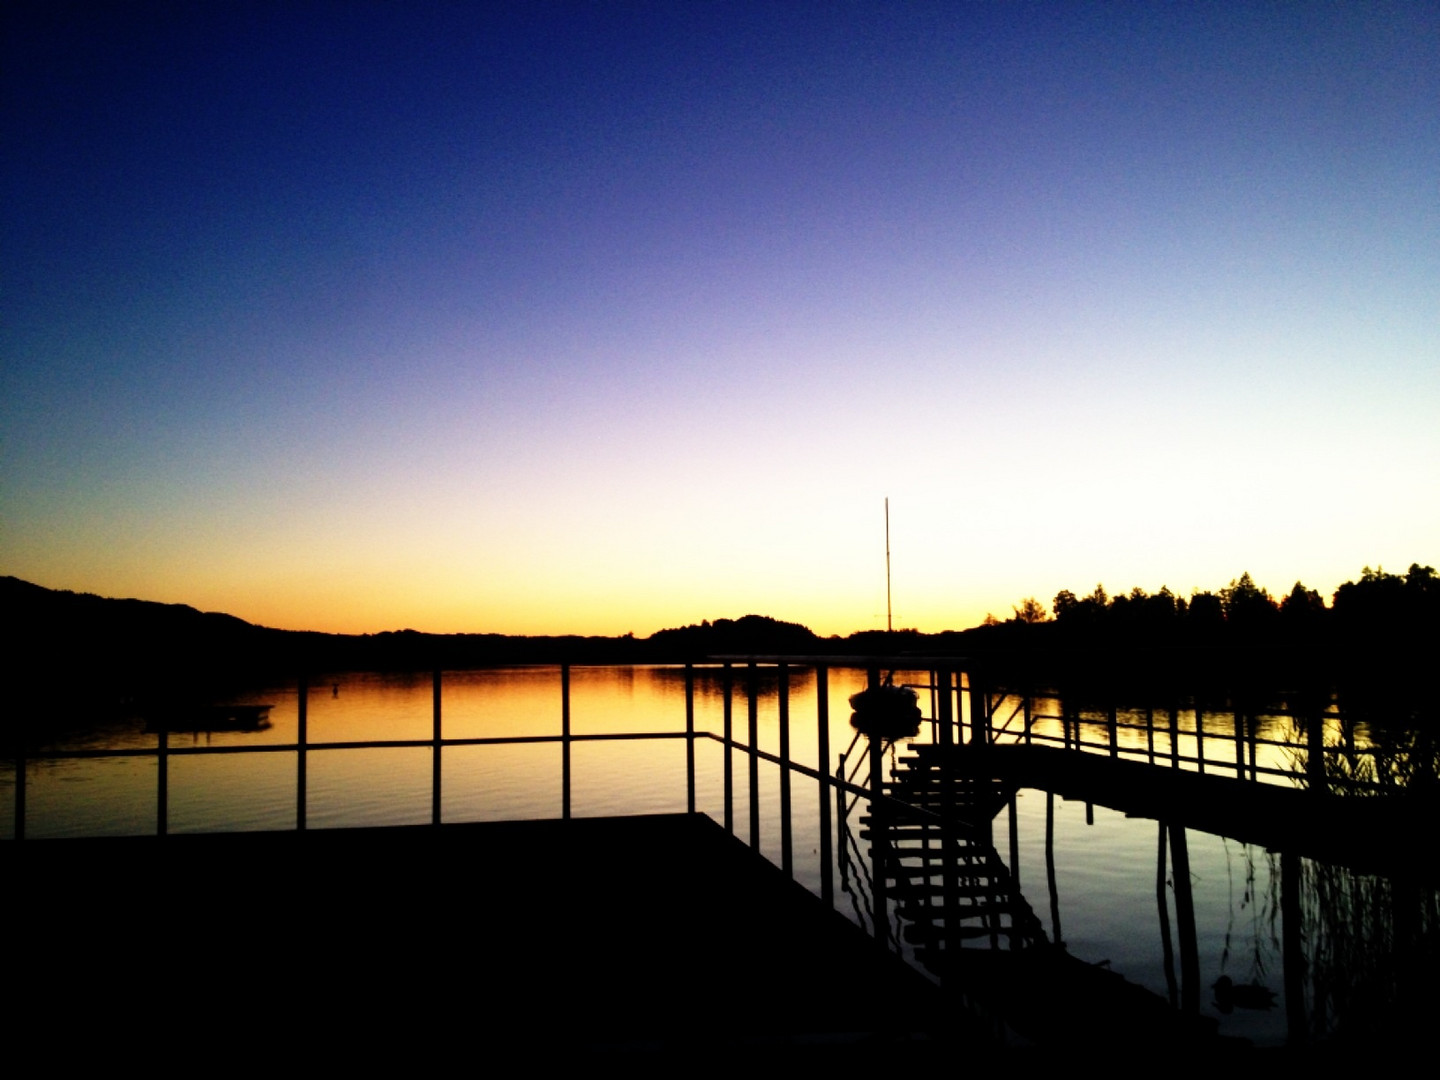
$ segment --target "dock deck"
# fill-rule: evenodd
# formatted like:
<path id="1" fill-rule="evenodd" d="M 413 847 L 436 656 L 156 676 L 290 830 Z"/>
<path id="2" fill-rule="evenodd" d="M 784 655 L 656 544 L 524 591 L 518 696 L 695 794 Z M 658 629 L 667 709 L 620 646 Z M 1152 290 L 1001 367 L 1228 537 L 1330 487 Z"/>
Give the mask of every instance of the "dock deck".
<path id="1" fill-rule="evenodd" d="M 667 1054 L 709 1050 L 933 1046 L 955 1037 L 962 1020 L 928 981 L 703 815 L 662 816 L 336 830 L 38 841 L 0 845 L 9 904 L 23 932 L 17 957 L 33 986 L 19 1012 L 25 1030 L 55 1035 L 100 1024 L 122 1039 L 160 1024 L 176 1039 L 198 1032 L 244 1039 L 260 1015 L 274 1028 L 398 1052 L 423 1034 L 427 1055 L 449 1040 L 470 1048 L 529 1039 L 533 1055 L 576 1053 Z"/>

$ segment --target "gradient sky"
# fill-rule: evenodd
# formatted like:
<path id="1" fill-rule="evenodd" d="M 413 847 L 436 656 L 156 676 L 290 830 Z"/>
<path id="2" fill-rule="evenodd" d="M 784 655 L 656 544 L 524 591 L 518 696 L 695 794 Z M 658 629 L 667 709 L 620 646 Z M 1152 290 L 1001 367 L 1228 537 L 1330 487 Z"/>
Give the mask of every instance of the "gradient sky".
<path id="1" fill-rule="evenodd" d="M 1246 571 L 1279 595 L 1300 578 L 1326 595 L 1366 565 L 1440 564 L 1440 4 L 1403 4 L 355 3 L 4 5 L 0 267 L 0 571 L 55 588 L 178 602 L 291 629 L 618 633 L 759 612 L 836 634 L 885 625 L 883 498 L 891 498 L 896 626 L 958 629 L 1060 589 L 1217 588 Z"/>

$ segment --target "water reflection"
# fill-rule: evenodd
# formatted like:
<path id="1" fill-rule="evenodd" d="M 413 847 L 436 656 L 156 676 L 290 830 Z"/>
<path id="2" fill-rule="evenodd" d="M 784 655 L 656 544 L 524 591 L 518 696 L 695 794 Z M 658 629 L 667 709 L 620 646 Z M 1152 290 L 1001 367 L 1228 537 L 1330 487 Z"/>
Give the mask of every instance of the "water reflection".
<path id="1" fill-rule="evenodd" d="M 695 743 L 694 806 L 750 840 L 752 803 L 756 846 L 779 866 L 793 848 L 793 875 L 814 891 L 823 892 L 825 850 L 844 851 L 842 905 L 866 925 L 887 924 L 898 945 L 942 978 L 961 953 L 1055 949 L 1233 1034 L 1268 1043 L 1393 1031 L 1398 1017 L 1418 1024 L 1436 954 L 1436 892 L 1427 878 L 1378 877 L 1209 835 L 1174 821 L 1143 820 L 1035 788 L 986 784 L 940 797 L 975 818 L 963 846 L 925 825 L 907 825 L 914 836 L 888 838 L 882 874 L 874 874 L 866 801 L 822 827 L 821 791 L 795 776 L 788 850 L 780 828 L 786 797 L 780 768 L 703 738 Z M 993 695 L 986 709 L 966 689 L 953 704 L 966 742 L 982 727 L 994 741 L 1086 747 L 1095 753 L 1201 773 L 1344 793 L 1433 790 L 1438 770 L 1433 726 L 1410 707 L 1371 696 L 1297 695 L 1276 702 L 1181 699 L 1135 704 L 1050 695 Z M 441 760 L 441 819 L 461 822 L 600 815 L 683 812 L 688 803 L 686 740 L 577 742 L 569 747 L 569 787 L 560 742 L 447 747 Z M 339 673 L 315 676 L 306 703 L 308 828 L 430 821 L 433 758 L 429 746 L 356 750 L 326 749 L 327 744 L 384 739 L 428 740 L 435 730 L 432 675 Z M 778 755 L 786 729 L 791 759 L 832 774 L 837 755 L 853 745 L 848 699 L 867 685 L 864 670 L 835 668 L 828 672 L 828 760 L 821 760 L 815 671 L 738 666 L 694 671 L 695 729 L 720 734 L 728 709 L 736 740 L 749 741 L 752 696 L 756 746 Z M 155 757 L 31 761 L 26 765 L 27 834 L 34 837 L 155 832 L 158 807 Z M 293 748 L 272 753 L 170 757 L 167 820 L 174 832 L 295 828 L 297 755 Z M 559 673 L 553 666 L 444 673 L 440 721 L 446 739 L 559 737 L 564 721 Z M 686 672 L 677 667 L 572 668 L 569 728 L 576 735 L 684 730 Z M 292 746 L 299 737 L 299 696 L 295 686 L 259 686 L 222 704 L 270 705 L 268 731 L 212 730 L 168 735 L 171 748 Z M 139 716 L 56 737 L 53 748 L 154 750 L 158 737 Z M 885 781 L 939 740 L 927 722 L 917 738 L 892 744 L 882 760 Z M 1215 988 L 1224 980 L 1275 992 L 1275 1008 L 1252 1008 Z M 929 672 L 909 671 L 894 677 L 917 687 L 925 715 L 937 716 Z M 15 775 L 5 762 L 2 829 L 13 836 Z M 1435 819 L 1417 802 L 1422 830 Z"/>

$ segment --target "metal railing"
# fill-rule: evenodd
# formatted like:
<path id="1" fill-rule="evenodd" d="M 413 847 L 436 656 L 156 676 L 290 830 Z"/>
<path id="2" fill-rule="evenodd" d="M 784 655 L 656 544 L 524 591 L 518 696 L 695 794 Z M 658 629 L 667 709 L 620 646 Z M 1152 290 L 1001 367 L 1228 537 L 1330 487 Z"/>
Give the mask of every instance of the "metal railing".
<path id="1" fill-rule="evenodd" d="M 442 731 L 442 672 L 432 672 L 432 733 L 430 738 L 310 742 L 308 735 L 306 682 L 299 683 L 296 741 L 288 743 L 173 747 L 162 724 L 154 748 L 30 750 L 20 738 L 15 749 L 14 837 L 26 838 L 26 764 L 38 760 L 154 757 L 157 762 L 156 834 L 165 835 L 169 826 L 169 759 L 212 754 L 297 754 L 295 829 L 307 829 L 308 755 L 339 750 L 423 748 L 431 749 L 430 821 L 441 823 L 443 751 L 454 747 L 558 743 L 562 751 L 562 819 L 571 817 L 571 750 L 575 743 L 629 740 L 686 740 L 687 812 L 695 810 L 695 740 L 713 740 L 725 747 L 723 825 L 734 834 L 734 751 L 747 753 L 749 841 L 759 846 L 758 768 L 761 760 L 779 766 L 783 869 L 793 871 L 791 830 L 792 774 L 797 773 L 821 785 L 822 840 L 828 847 L 831 806 L 843 817 L 847 803 L 829 797 L 842 791 L 867 800 L 879 794 L 860 780 L 866 759 L 851 760 L 855 740 L 838 759 L 839 769 L 829 773 L 829 664 L 818 658 L 755 657 L 721 659 L 722 731 L 697 730 L 695 723 L 695 664 L 685 664 L 685 725 L 683 730 L 578 734 L 571 730 L 570 664 L 559 664 L 561 719 L 560 734 L 447 738 Z M 1050 693 L 987 690 L 957 662 L 954 667 L 933 666 L 929 682 L 911 686 L 929 693 L 931 742 L 978 747 L 1006 742 L 1047 746 L 1178 769 L 1314 789 L 1369 793 L 1396 789 L 1379 764 L 1384 753 L 1363 741 L 1332 703 L 1303 712 L 1262 707 L 1219 709 L 1191 703 L 1124 711 L 1114 701 L 1099 708 L 1082 708 Z M 789 670 L 801 662 L 816 671 L 818 770 L 794 761 L 790 749 Z M 778 672 L 778 753 L 758 749 L 758 669 L 762 664 Z M 744 737 L 736 738 L 735 695 L 741 681 L 746 727 Z M 1297 736 L 1277 738 L 1261 732 L 1282 717 Z M 1214 730 L 1229 714 L 1228 732 Z"/>
<path id="2" fill-rule="evenodd" d="M 1040 704 L 1060 700 L 1055 696 L 1022 693 L 987 694 L 984 743 L 1040 745 L 1140 762 L 1160 767 L 1223 775 L 1253 782 L 1357 794 L 1395 792 L 1401 785 L 1385 772 L 1385 762 L 1394 753 L 1357 734 L 1356 725 L 1332 704 L 1303 711 L 1265 705 L 1246 707 L 1208 707 L 1196 702 L 1123 711 L 1114 701 L 1099 707 L 1062 706 L 1058 712 L 1046 711 Z M 1275 737 L 1275 728 L 1284 726 L 1293 734 L 1288 737 Z M 1007 706 L 1010 711 L 1003 721 L 998 718 Z"/>
<path id="3" fill-rule="evenodd" d="M 557 734 L 463 737 L 443 735 L 442 671 L 432 672 L 432 733 L 430 738 L 310 741 L 308 719 L 309 686 L 303 678 L 298 683 L 297 734 L 294 742 L 235 745 L 171 746 L 169 729 L 159 725 L 154 747 L 134 747 L 31 750 L 21 738 L 15 748 L 14 840 L 26 839 L 28 766 L 39 761 L 152 758 L 157 761 L 155 834 L 163 837 L 169 832 L 170 759 L 215 755 L 295 754 L 295 831 L 306 831 L 309 800 L 308 760 L 312 754 L 371 749 L 430 749 L 432 756 L 430 784 L 430 824 L 442 825 L 442 763 L 445 750 L 462 747 L 539 744 L 558 744 L 561 748 L 561 819 L 572 817 L 572 747 L 578 743 L 685 740 L 686 811 L 696 811 L 696 741 L 706 740 L 723 746 L 723 817 L 726 830 L 735 833 L 735 753 L 744 754 L 748 768 L 748 806 L 749 844 L 760 849 L 760 762 L 779 767 L 780 793 L 781 869 L 794 876 L 792 777 L 796 774 L 817 783 L 822 897 L 833 899 L 832 809 L 835 791 L 869 799 L 872 793 L 864 786 L 794 760 L 791 753 L 788 664 L 775 664 L 780 673 L 778 710 L 779 748 L 774 754 L 758 746 L 758 662 L 747 662 L 740 687 L 746 711 L 747 735 L 739 739 L 733 727 L 738 674 L 732 661 L 719 664 L 723 694 L 723 725 L 720 733 L 696 727 L 695 690 L 696 664 L 684 665 L 684 728 L 668 731 L 577 733 L 571 727 L 571 665 L 559 664 L 561 731 Z M 828 666 L 815 667 L 818 700 L 816 712 L 817 761 L 829 760 Z"/>

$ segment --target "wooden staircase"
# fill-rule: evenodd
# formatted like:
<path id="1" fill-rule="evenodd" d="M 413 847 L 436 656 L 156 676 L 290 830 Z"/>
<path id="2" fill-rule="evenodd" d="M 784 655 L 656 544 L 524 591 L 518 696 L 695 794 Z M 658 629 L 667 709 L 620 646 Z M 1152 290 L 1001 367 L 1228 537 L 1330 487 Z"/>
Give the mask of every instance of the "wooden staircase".
<path id="1" fill-rule="evenodd" d="M 1042 926 L 989 839 L 989 823 L 1014 792 L 996 781 L 976 778 L 971 770 L 954 768 L 953 756 L 966 750 L 924 745 L 902 759 L 894 777 L 884 788 L 893 801 L 861 820 L 861 839 L 868 841 L 901 923 L 900 933 L 920 963 L 937 976 L 945 979 L 948 960 L 966 944 L 1019 951 L 1049 944 Z"/>
<path id="2" fill-rule="evenodd" d="M 1171 1049 L 1182 1046 L 1213 1049 L 1227 1042 L 1216 1038 L 1216 1021 L 1196 1014 L 1181 1014 L 1162 998 L 1105 967 L 1086 963 L 1049 941 L 1041 923 L 991 842 L 991 820 L 1012 798 L 1016 785 L 991 778 L 984 749 L 929 746 L 913 746 L 882 790 L 891 798 L 873 803 L 871 815 L 861 817 L 860 839 L 869 843 L 878 884 L 898 917 L 900 937 L 913 949 L 915 959 L 977 1012 L 1033 1046 L 1110 1048 L 1117 1016 L 1125 1018 L 1126 1044 Z"/>

